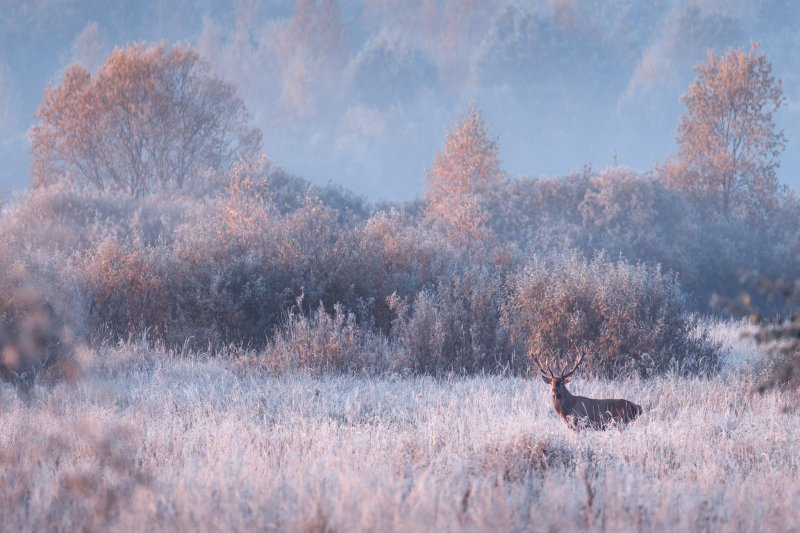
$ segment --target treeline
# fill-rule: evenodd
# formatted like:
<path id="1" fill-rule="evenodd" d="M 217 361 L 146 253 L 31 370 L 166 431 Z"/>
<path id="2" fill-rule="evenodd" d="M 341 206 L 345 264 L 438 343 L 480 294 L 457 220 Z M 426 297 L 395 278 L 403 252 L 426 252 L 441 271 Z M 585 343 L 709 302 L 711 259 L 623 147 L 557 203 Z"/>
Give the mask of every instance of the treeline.
<path id="1" fill-rule="evenodd" d="M 339 191 L 297 186 L 303 182 L 277 171 L 252 166 L 235 168 L 230 186 L 209 197 L 150 195 L 142 199 L 57 186 L 34 190 L 8 208 L 2 217 L 4 264 L 0 276 L 5 317 L 28 312 L 17 308 L 20 291 L 35 293 L 45 303 L 41 319 L 93 343 L 145 337 L 174 346 L 217 349 L 232 345 L 263 351 L 263 366 L 348 370 L 365 369 L 430 373 L 492 371 L 527 372 L 529 351 L 549 358 L 579 348 L 592 352 L 589 370 L 609 374 L 634 371 L 648 373 L 679 365 L 695 368 L 715 362 L 714 349 L 697 328 L 675 274 L 641 263 L 629 263 L 601 252 L 588 259 L 575 250 L 531 251 L 495 238 L 471 242 L 468 247 L 455 246 L 446 234 L 426 223 L 417 209 L 390 208 L 368 211 L 365 203 Z M 14 276 L 24 266 L 25 278 Z"/>
<path id="2" fill-rule="evenodd" d="M 528 372 L 530 355 L 557 361 L 579 351 L 589 354 L 583 369 L 605 375 L 715 369 L 719 352 L 698 324 L 697 313 L 743 311 L 780 312 L 783 302 L 755 296 L 761 280 L 793 279 L 800 275 L 799 208 L 794 194 L 741 174 L 718 190 L 728 198 L 723 206 L 708 185 L 712 171 L 687 157 L 643 175 L 621 167 L 557 178 L 509 178 L 502 170 L 498 149 L 477 109 L 470 109 L 453 127 L 427 178 L 424 198 L 413 202 L 374 205 L 339 187 L 314 187 L 256 155 L 261 136 L 246 126 L 246 112 L 230 86 L 210 76 L 206 65 L 191 50 L 136 47 L 116 51 L 94 77 L 77 67 L 69 70 L 62 85 L 49 89 L 33 133 L 34 187 L 4 207 L 0 221 L 1 375 L 27 385 L 44 372 L 65 373 L 77 345 L 142 338 L 189 349 L 234 350 L 244 363 L 273 370 L 443 372 Z M 692 188 L 692 172 L 704 175 L 703 196 Z M 761 183 L 757 202 L 745 195 Z M 116 98 L 131 105 L 112 105 Z"/>
<path id="3" fill-rule="evenodd" d="M 578 250 L 584 257 L 591 257 L 601 250 L 611 257 L 660 266 L 664 270 L 676 273 L 694 311 L 729 316 L 755 313 L 767 317 L 791 313 L 793 303 L 781 292 L 763 290 L 769 282 L 789 282 L 800 277 L 800 204 L 792 191 L 786 190 L 766 216 L 757 220 L 735 217 L 723 218 L 701 208 L 683 193 L 667 186 L 657 173 L 636 173 L 623 168 L 610 168 L 596 174 L 588 170 L 574 175 L 556 178 L 514 180 L 509 182 L 504 197 L 493 205 L 490 226 L 499 238 L 531 251 Z"/>

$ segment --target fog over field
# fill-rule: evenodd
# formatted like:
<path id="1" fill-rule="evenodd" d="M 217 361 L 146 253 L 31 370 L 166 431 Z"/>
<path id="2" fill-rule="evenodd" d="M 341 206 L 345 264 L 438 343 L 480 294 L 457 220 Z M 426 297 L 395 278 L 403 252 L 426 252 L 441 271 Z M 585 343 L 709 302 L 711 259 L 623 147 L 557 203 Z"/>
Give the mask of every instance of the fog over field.
<path id="1" fill-rule="evenodd" d="M 29 179 L 26 135 L 46 84 L 57 82 L 64 66 L 76 61 L 93 71 L 113 48 L 138 41 L 192 44 L 212 63 L 215 71 L 235 84 L 265 136 L 267 154 L 277 164 L 316 183 L 338 183 L 375 199 L 407 199 L 421 194 L 423 178 L 448 127 L 470 102 L 478 105 L 501 145 L 501 159 L 511 175 L 564 175 L 588 165 L 600 170 L 615 161 L 641 171 L 675 152 L 675 130 L 681 110 L 679 99 L 693 76 L 691 67 L 704 60 L 708 48 L 722 53 L 728 46 L 743 46 L 758 40 L 783 82 L 788 104 L 778 120 L 790 140 L 778 174 L 785 182 L 800 185 L 800 76 L 795 63 L 800 51 L 800 6 L 792 0 L 617 0 L 604 3 L 586 0 L 491 0 L 239 1 L 191 0 L 128 2 L 53 0 L 0 0 L 0 177 L 0 191 L 25 185 Z"/>

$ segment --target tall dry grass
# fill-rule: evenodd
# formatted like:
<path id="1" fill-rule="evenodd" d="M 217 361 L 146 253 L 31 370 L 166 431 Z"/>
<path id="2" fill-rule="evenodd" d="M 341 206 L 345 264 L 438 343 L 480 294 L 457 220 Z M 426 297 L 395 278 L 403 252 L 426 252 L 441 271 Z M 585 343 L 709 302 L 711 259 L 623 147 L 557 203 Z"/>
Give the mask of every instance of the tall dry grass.
<path id="1" fill-rule="evenodd" d="M 736 364 L 711 378 L 687 378 L 669 374 L 646 380 L 607 381 L 576 376 L 571 391 L 588 396 L 630 398 L 643 406 L 646 412 L 624 431 L 578 433 L 568 430 L 549 405 L 545 387 L 537 380 L 492 376 L 455 378 L 290 374 L 277 375 L 239 364 L 240 352 L 214 358 L 147 347 L 146 342 L 96 348 L 79 385 L 35 386 L 26 404 L 6 385 L 0 386 L 0 511 L 3 529 L 18 531 L 126 530 L 445 531 L 457 530 L 750 531 L 790 531 L 800 527 L 800 416 L 782 409 L 790 398 L 781 390 L 750 394 L 757 377 L 748 371 L 757 361 Z M 743 350 L 747 347 L 728 335 L 729 347 Z M 711 330 L 721 338 L 724 325 Z"/>

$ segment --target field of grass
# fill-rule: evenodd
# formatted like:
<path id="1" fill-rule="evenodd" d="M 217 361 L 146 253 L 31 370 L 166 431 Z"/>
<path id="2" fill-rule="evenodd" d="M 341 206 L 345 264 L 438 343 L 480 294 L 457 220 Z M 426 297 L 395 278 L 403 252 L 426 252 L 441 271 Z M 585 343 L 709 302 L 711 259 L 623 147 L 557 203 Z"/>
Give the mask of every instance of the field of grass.
<path id="1" fill-rule="evenodd" d="M 541 380 L 494 376 L 440 379 L 397 376 L 316 376 L 308 374 L 268 375 L 233 358 L 177 355 L 134 343 L 87 352 L 84 375 L 74 384 L 37 385 L 28 401 L 21 400 L 9 385 L 0 386 L 0 530 L 17 531 L 102 529 L 125 530 L 447 531 L 592 530 L 621 531 L 790 531 L 800 529 L 800 423 L 789 392 L 773 391 L 762 396 L 750 393 L 762 363 L 755 346 L 738 339 L 742 326 L 720 324 L 712 330 L 729 347 L 722 373 L 707 379 L 668 375 L 646 380 L 604 381 L 576 375 L 571 392 L 592 397 L 625 397 L 645 407 L 643 416 L 623 430 L 572 432 L 554 413 Z"/>

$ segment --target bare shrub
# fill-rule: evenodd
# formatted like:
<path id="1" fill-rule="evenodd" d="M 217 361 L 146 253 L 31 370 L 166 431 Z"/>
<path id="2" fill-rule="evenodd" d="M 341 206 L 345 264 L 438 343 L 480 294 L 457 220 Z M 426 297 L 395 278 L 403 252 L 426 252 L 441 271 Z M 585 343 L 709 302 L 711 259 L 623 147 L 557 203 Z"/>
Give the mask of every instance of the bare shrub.
<path id="1" fill-rule="evenodd" d="M 365 224 L 356 229 L 356 239 L 359 254 L 363 261 L 359 264 L 360 274 L 352 281 L 368 286 L 363 290 L 368 291 L 374 302 L 373 315 L 377 327 L 387 334 L 396 315 L 386 299 L 395 293 L 400 299 L 412 299 L 420 290 L 434 288 L 439 277 L 457 262 L 457 254 L 439 234 L 419 225 L 415 220 L 396 210 L 392 209 L 387 212 L 379 212 L 370 217 Z"/>
<path id="2" fill-rule="evenodd" d="M 256 353 L 252 353 L 240 359 L 240 365 L 245 368 L 257 367 L 274 372 L 293 370 L 308 370 L 318 373 L 335 373 L 376 372 L 390 369 L 392 365 L 388 357 L 389 351 L 385 338 L 357 325 L 355 314 L 346 312 L 340 304 L 334 305 L 332 313 L 328 313 L 322 303 L 307 317 L 302 311 L 302 302 L 298 298 L 298 307 L 288 312 L 284 323 L 263 349 Z"/>
<path id="3" fill-rule="evenodd" d="M 704 333 L 697 334 L 697 321 L 685 311 L 684 296 L 673 274 L 663 274 L 659 268 L 610 261 L 602 254 L 587 262 L 573 253 L 532 257 L 522 271 L 513 276 L 510 286 L 511 295 L 503 311 L 504 322 L 518 351 L 528 350 L 531 356 L 544 358 L 554 353 L 565 358 L 572 349 L 579 348 L 588 352 L 584 368 L 591 373 L 606 375 L 661 372 L 673 368 L 695 370 L 716 368 L 717 350 Z"/>
<path id="4" fill-rule="evenodd" d="M 304 295 L 302 313 L 313 311 L 308 302 L 322 302 L 329 312 L 339 303 L 367 326 L 388 331 L 391 317 L 385 298 L 396 291 L 403 295 L 414 295 L 421 286 L 430 285 L 448 262 L 449 252 L 433 240 L 434 233 L 411 226 L 392 215 L 380 215 L 360 225 L 345 207 L 338 211 L 323 204 L 312 189 L 307 189 L 299 207 L 282 214 L 259 179 L 262 168 L 248 163 L 233 171 L 228 193 L 213 199 L 187 204 L 179 224 L 155 240 L 125 236 L 134 232 L 128 220 L 118 225 L 122 237 L 109 236 L 88 244 L 66 274 L 86 299 L 91 328 L 102 336 L 125 338 L 144 334 L 172 345 L 181 345 L 189 338 L 194 346 L 240 343 L 262 346 L 281 322 L 284 312 L 293 306 L 298 295 Z"/>
<path id="5" fill-rule="evenodd" d="M 398 313 L 392 328 L 392 336 L 402 354 L 403 362 L 414 372 L 425 373 L 495 371 L 501 369 L 516 370 L 518 364 L 525 361 L 514 360 L 508 349 L 505 335 L 500 323 L 500 313 L 503 295 L 503 277 L 500 272 L 484 267 L 475 267 L 465 270 L 452 272 L 440 280 L 434 289 L 421 291 L 412 301 L 403 300 L 395 295 L 390 300 L 390 306 Z"/>

